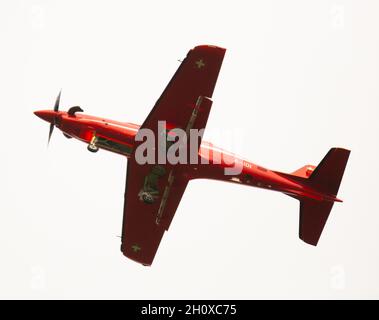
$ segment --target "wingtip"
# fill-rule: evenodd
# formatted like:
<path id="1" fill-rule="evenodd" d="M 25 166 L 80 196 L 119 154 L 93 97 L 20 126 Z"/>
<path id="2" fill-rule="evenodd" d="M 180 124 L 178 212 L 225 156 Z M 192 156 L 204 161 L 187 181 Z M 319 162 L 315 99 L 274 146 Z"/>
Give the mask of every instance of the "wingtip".
<path id="1" fill-rule="evenodd" d="M 147 259 L 142 259 L 142 257 L 139 257 L 134 254 L 131 252 L 121 244 L 121 248 L 120 248 L 123 255 L 127 258 L 135 262 L 144 266 L 150 267 L 152 265 L 152 261 L 147 261 Z"/>
<path id="2" fill-rule="evenodd" d="M 214 45 L 199 45 L 194 48 L 195 49 L 215 49 L 225 52 L 226 50 L 226 48 L 221 47 Z"/>

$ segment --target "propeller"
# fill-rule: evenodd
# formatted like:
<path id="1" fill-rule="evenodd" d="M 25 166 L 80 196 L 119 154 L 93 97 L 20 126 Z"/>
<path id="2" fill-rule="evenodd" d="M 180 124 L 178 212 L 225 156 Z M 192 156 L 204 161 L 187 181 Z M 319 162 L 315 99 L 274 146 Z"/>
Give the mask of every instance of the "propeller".
<path id="1" fill-rule="evenodd" d="M 59 106 L 60 102 L 61 92 L 62 91 L 61 89 L 56 99 L 54 106 L 54 112 L 60 111 L 59 110 Z M 54 117 L 54 121 L 50 124 L 48 140 L 48 146 L 55 126 L 56 125 L 56 121 Z"/>

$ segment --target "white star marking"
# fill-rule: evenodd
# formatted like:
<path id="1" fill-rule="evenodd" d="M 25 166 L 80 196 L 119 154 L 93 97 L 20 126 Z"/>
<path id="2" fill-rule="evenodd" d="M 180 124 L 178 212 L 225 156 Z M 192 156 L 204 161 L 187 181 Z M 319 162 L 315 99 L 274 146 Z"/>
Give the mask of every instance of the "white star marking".
<path id="1" fill-rule="evenodd" d="M 196 66 L 197 64 L 198 69 L 200 69 L 205 66 L 205 64 L 203 60 L 204 59 L 201 59 L 195 62 Z"/>

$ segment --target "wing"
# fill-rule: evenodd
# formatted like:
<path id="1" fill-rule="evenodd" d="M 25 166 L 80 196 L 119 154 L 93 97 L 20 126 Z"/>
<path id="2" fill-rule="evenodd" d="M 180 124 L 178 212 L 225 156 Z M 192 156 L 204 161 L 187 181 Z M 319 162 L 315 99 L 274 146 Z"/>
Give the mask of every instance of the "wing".
<path id="1" fill-rule="evenodd" d="M 175 175 L 173 170 L 167 175 L 163 166 L 156 167 L 154 171 L 146 176 L 142 172 L 145 167 L 138 164 L 132 157 L 128 161 L 126 191 L 125 192 L 124 213 L 121 250 L 125 256 L 137 262 L 147 265 L 151 265 L 163 235 L 168 228 L 182 197 L 189 180 L 183 176 L 177 171 Z M 160 201 L 152 201 L 149 197 L 152 193 L 155 197 L 154 190 L 157 194 L 161 194 Z M 143 186 L 141 187 L 141 178 Z"/>
<path id="2" fill-rule="evenodd" d="M 168 163 L 159 164 L 155 163 L 140 164 L 141 162 L 136 160 L 136 151 L 143 142 L 136 141 L 134 150 L 128 162 L 127 179 L 125 198 L 121 251 L 129 258 L 145 265 L 151 265 L 163 235 L 169 227 L 190 178 L 186 169 L 186 165 L 172 165 Z M 211 99 L 226 49 L 212 46 L 199 46 L 190 50 L 145 121 L 140 129 L 149 129 L 154 133 L 155 144 L 151 147 L 157 161 L 158 153 L 162 148 L 155 148 L 159 143 L 158 121 L 166 121 L 166 129 L 179 128 L 187 132 L 191 129 L 203 129 L 206 125 L 212 103 Z M 162 149 L 167 153 L 167 148 Z"/>
<path id="3" fill-rule="evenodd" d="M 200 96 L 211 98 L 215 87 L 218 76 L 225 53 L 225 49 L 220 47 L 203 45 L 204 46 L 198 46 L 189 51 L 187 55 L 174 75 L 143 124 L 140 128 L 148 128 L 156 132 L 157 120 L 165 121 L 170 125 L 184 129 L 186 129 L 188 122 L 191 117 L 197 101 Z M 197 128 L 205 127 L 210 109 L 204 111 L 202 116 L 206 121 L 202 123 L 197 122 Z"/>

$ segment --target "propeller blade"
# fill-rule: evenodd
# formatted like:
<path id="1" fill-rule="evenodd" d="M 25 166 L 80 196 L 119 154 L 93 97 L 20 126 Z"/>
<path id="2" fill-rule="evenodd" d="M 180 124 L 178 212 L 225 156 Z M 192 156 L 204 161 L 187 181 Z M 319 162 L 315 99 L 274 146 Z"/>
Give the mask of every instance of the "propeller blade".
<path id="1" fill-rule="evenodd" d="M 59 110 L 59 106 L 60 102 L 61 92 L 62 91 L 61 89 L 56 99 L 54 107 L 54 111 L 57 112 Z"/>
<path id="2" fill-rule="evenodd" d="M 59 110 L 59 106 L 60 102 L 61 92 L 62 91 L 61 89 L 56 99 L 53 111 L 56 112 Z M 56 119 L 54 118 L 53 122 L 50 124 L 48 140 L 48 146 L 54 129 L 54 127 L 56 123 Z"/>
<path id="3" fill-rule="evenodd" d="M 48 140 L 48 146 L 54 129 L 54 123 L 51 123 L 50 126 Z"/>

